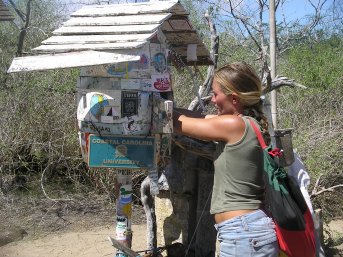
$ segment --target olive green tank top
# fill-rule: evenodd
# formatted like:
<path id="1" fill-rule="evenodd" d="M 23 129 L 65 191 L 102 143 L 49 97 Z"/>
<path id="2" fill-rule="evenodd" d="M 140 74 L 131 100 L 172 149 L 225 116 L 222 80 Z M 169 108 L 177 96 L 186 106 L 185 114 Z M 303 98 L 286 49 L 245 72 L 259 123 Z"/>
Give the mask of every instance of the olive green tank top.
<path id="1" fill-rule="evenodd" d="M 210 213 L 213 214 L 235 210 L 252 209 L 256 209 L 260 208 L 263 198 L 264 192 L 263 169 L 263 153 L 254 131 L 246 117 L 242 117 L 245 123 L 245 129 L 243 137 L 237 143 L 231 144 L 227 144 L 224 142 L 218 142 L 214 164 L 215 170 Z M 257 121 L 251 118 L 258 126 L 259 128 Z"/>

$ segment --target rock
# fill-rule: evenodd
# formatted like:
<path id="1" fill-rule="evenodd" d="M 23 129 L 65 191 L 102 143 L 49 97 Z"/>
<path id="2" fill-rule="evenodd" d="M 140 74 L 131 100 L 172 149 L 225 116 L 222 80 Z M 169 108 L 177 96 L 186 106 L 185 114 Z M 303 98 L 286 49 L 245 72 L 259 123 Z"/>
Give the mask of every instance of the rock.
<path id="1" fill-rule="evenodd" d="M 338 219 L 336 220 L 332 220 L 328 225 L 330 229 L 334 234 L 334 236 L 337 242 L 336 243 L 335 248 L 342 253 L 343 253 L 343 221 L 342 219 Z M 336 256 L 338 257 L 338 255 Z"/>
<path id="2" fill-rule="evenodd" d="M 9 243 L 16 241 L 22 240 L 24 237 L 25 236 L 29 234 L 23 229 L 19 227 L 12 227 L 10 228 L 2 228 L 0 231 L 0 247 Z"/>

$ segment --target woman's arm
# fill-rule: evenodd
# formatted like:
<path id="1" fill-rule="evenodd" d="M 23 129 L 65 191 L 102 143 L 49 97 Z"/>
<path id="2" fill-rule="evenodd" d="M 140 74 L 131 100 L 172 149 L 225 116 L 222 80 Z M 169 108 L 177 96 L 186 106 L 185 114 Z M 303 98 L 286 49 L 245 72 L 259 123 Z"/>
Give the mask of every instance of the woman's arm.
<path id="1" fill-rule="evenodd" d="M 234 143 L 241 139 L 243 135 L 245 128 L 245 124 L 242 118 L 234 115 L 226 115 L 216 116 L 212 118 L 195 118 L 184 115 L 182 112 L 175 111 L 173 115 L 174 131 L 177 133 L 192 137 L 203 140 L 210 140 L 223 141 L 227 142 Z"/>
<path id="2" fill-rule="evenodd" d="M 205 116 L 205 119 L 217 117 L 218 115 L 209 114 Z"/>
<path id="3" fill-rule="evenodd" d="M 198 118 L 203 118 L 206 116 L 196 111 L 194 111 L 182 108 L 174 108 L 173 111 L 175 113 L 178 115 L 185 115 L 189 117 Z"/>

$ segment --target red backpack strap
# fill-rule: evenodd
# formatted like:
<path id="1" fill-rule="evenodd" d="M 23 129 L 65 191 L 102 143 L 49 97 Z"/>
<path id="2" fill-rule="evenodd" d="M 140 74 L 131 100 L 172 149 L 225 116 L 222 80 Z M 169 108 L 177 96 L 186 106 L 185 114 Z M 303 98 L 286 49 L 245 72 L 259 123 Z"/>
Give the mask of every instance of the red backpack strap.
<path id="1" fill-rule="evenodd" d="M 259 142 L 261 147 L 263 148 L 261 149 L 266 149 L 267 147 L 267 145 L 266 145 L 262 135 L 260 129 L 258 129 L 254 122 L 250 119 L 249 120 L 249 121 L 251 125 L 254 130 Z"/>

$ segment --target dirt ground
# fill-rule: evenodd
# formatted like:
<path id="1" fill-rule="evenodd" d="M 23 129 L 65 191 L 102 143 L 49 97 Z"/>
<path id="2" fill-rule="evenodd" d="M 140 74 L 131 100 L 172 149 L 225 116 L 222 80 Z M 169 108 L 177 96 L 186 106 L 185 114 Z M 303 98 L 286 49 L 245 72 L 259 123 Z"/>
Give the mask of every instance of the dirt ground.
<path id="1" fill-rule="evenodd" d="M 61 233 L 56 233 L 40 238 L 33 240 L 26 239 L 8 244 L 0 248 L 0 256 L 5 257 L 65 257 L 69 256 L 76 257 L 97 257 L 114 256 L 116 251 L 107 238 L 109 235 L 115 238 L 113 226 L 102 226 L 100 227 L 96 227 L 83 231 L 73 231 Z M 136 251 L 144 250 L 146 246 L 146 229 L 145 224 L 132 225 L 133 233 L 133 244 L 132 249 Z"/>
<path id="2" fill-rule="evenodd" d="M 38 201 L 29 198 L 24 200 L 19 197 L 0 197 L 0 219 L 2 222 L 0 225 L 0 257 L 66 257 L 70 256 L 77 257 L 97 257 L 114 256 L 116 251 L 107 238 L 109 236 L 115 237 L 115 207 L 105 197 L 93 195 L 87 197 L 74 198 L 71 202 L 66 201 L 54 202 L 47 199 L 42 199 Z M 132 226 L 133 232 L 132 249 L 136 251 L 144 251 L 146 248 L 146 230 L 145 215 L 142 206 L 134 205 L 133 208 Z M 330 224 L 331 232 L 336 239 L 336 246 L 337 250 L 335 254 L 327 255 L 327 257 L 333 256 L 338 257 L 343 256 L 343 220 L 335 220 Z M 6 241 L 7 237 L 11 237 L 11 242 Z"/>
<path id="3" fill-rule="evenodd" d="M 63 197 L 64 200 L 55 202 L 45 198 L 39 199 L 32 197 L 8 196 L 0 195 L 0 257 L 12 257 L 16 256 L 29 257 L 44 257 L 48 256 L 53 257 L 76 256 L 90 257 L 103 256 L 114 256 L 117 249 L 113 248 L 107 237 L 110 236 L 115 238 L 115 205 L 104 196 L 92 194 L 87 196 L 81 196 Z M 134 204 L 132 212 L 133 245 L 132 249 L 139 251 L 146 250 L 146 223 L 145 214 L 142 206 Z"/>

